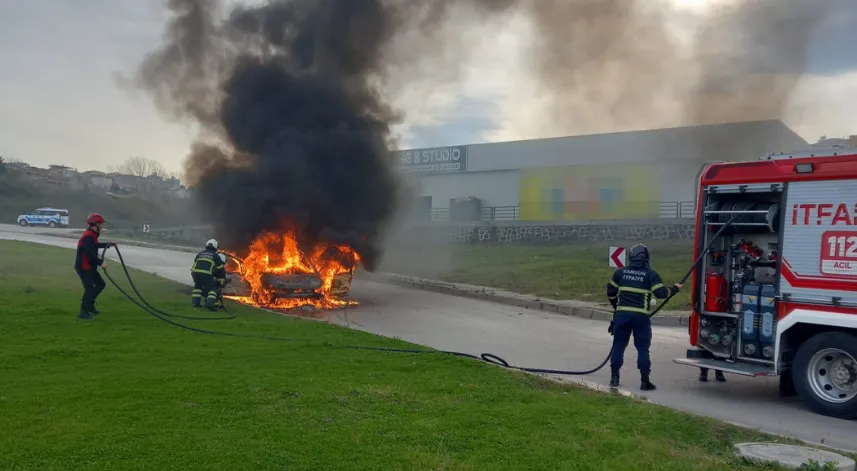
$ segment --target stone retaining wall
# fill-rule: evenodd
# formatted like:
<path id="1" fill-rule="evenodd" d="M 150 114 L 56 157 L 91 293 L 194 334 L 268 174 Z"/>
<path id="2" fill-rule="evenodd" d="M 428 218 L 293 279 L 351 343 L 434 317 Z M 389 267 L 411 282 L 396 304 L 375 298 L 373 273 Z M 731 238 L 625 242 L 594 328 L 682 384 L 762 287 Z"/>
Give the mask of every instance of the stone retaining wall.
<path id="1" fill-rule="evenodd" d="M 662 222 L 654 221 L 574 224 L 526 224 L 520 223 L 508 224 L 483 224 L 463 226 L 438 225 L 438 224 L 414 226 L 404 230 L 400 240 L 412 244 L 422 239 L 449 241 L 464 244 L 550 244 L 576 242 L 593 242 L 643 240 L 647 241 L 660 240 L 691 240 L 694 233 L 694 220 L 671 220 Z"/>

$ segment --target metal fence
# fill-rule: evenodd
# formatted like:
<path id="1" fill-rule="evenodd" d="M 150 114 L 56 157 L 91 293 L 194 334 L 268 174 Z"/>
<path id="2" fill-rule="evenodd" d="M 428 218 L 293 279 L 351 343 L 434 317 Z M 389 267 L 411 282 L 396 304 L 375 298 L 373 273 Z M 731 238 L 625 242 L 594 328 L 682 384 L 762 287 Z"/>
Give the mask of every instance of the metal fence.
<path id="1" fill-rule="evenodd" d="M 148 234 L 179 240 L 193 240 L 210 237 L 213 230 L 210 226 L 205 225 L 164 227 L 150 226 Z M 692 219 L 695 215 L 695 205 L 691 200 L 684 202 L 659 202 L 658 207 L 658 219 Z M 480 221 L 520 221 L 520 206 L 489 206 L 481 208 Z M 431 208 L 431 222 L 440 222 L 449 221 L 449 208 Z M 141 224 L 136 228 L 112 228 L 114 234 L 126 233 L 142 233 Z"/>
<path id="2" fill-rule="evenodd" d="M 677 219 L 694 218 L 695 214 L 695 205 L 693 201 L 684 201 L 680 202 L 660 202 L 658 209 L 658 219 Z M 515 221 L 520 220 L 520 210 L 519 206 L 489 206 L 481 208 L 480 220 L 485 221 Z M 431 208 L 431 220 L 440 222 L 449 220 L 449 208 Z"/>

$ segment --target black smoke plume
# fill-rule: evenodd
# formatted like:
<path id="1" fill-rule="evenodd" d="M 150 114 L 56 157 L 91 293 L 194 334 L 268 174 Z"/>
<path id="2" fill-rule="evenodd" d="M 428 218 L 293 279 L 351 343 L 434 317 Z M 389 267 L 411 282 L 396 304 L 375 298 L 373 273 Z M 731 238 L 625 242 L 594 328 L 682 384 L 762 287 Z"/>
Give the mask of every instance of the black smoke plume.
<path id="1" fill-rule="evenodd" d="M 387 149 L 390 126 L 398 118 L 381 97 L 372 81 L 374 72 L 379 71 L 381 47 L 393 32 L 390 13 L 376 0 L 277 1 L 254 7 L 238 7 L 221 22 L 219 2 L 202 0 L 170 0 L 169 7 L 175 15 L 167 29 L 165 47 L 146 58 L 140 69 L 139 80 L 154 93 L 158 104 L 177 118 L 190 118 L 200 124 L 202 132 L 186 163 L 186 172 L 200 206 L 214 226 L 223 246 L 242 252 L 261 232 L 295 229 L 300 243 L 310 245 L 318 241 L 345 242 L 358 250 L 367 269 L 373 268 L 381 251 L 377 237 L 398 206 L 399 187 Z"/>
<path id="2" fill-rule="evenodd" d="M 644 126 L 666 114 L 681 115 L 685 124 L 744 119 L 780 118 L 803 71 L 809 36 L 829 11 L 829 0 L 735 0 L 709 14 L 701 37 L 688 52 L 674 40 L 664 10 L 651 0 L 271 0 L 255 6 L 239 6 L 226 13 L 218 0 L 167 0 L 172 17 L 166 29 L 163 46 L 145 58 L 136 81 L 152 94 L 158 107 L 178 120 L 188 120 L 200 126 L 200 135 L 187 160 L 186 173 L 197 201 L 225 247 L 244 248 L 262 231 L 293 227 L 304 244 L 325 240 L 348 242 L 360 252 L 367 268 L 373 269 L 381 254 L 381 236 L 395 215 L 404 194 L 387 149 L 394 145 L 391 127 L 402 120 L 388 93 L 417 82 L 443 85 L 456 80 L 459 65 L 474 50 L 469 25 L 503 27 L 502 19 L 520 13 L 529 19 L 534 29 L 525 64 L 548 99 L 541 121 L 545 129 L 563 126 L 564 133 Z"/>
<path id="3" fill-rule="evenodd" d="M 175 119 L 197 122 L 201 131 L 186 163 L 186 173 L 195 198 L 225 246 L 242 251 L 262 232 L 295 229 L 300 243 L 310 246 L 319 241 L 348 243 L 360 253 L 365 268 L 372 270 L 380 257 L 384 228 L 390 223 L 405 191 L 393 169 L 391 127 L 401 119 L 382 92 L 388 70 L 384 54 L 402 30 L 421 32 L 426 39 L 433 36 L 432 27 L 445 19 L 454 1 L 423 2 L 371 0 L 272 0 L 257 6 L 237 6 L 225 16 L 219 0 L 169 0 L 167 4 L 173 16 L 165 31 L 165 45 L 145 58 L 139 69 L 136 82 L 153 94 L 157 105 Z M 501 10 L 512 4 L 511 0 L 468 0 L 478 11 Z"/>

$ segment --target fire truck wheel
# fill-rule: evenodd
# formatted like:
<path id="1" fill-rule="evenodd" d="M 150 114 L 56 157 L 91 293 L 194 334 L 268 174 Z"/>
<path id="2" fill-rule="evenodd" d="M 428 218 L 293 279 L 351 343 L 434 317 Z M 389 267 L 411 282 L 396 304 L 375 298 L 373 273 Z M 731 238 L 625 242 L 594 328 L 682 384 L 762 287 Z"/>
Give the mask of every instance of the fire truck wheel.
<path id="1" fill-rule="evenodd" d="M 845 419 L 857 419 L 857 336 L 842 332 L 826 332 L 817 334 L 806 341 L 799 347 L 794 360 L 792 372 L 795 387 L 802 401 L 806 403 L 810 409 L 820 414 Z"/>

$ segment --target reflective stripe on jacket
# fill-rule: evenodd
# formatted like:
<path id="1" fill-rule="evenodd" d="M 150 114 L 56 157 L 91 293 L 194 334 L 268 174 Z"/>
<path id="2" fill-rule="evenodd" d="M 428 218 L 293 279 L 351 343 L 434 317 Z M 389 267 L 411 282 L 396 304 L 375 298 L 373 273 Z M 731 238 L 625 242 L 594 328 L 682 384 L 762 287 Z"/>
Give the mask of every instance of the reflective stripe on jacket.
<path id="1" fill-rule="evenodd" d="M 219 256 L 216 250 L 207 248 L 197 254 L 194 260 L 191 271 L 193 273 L 197 273 L 211 275 L 218 279 L 225 278 L 225 265 Z"/>
<path id="2" fill-rule="evenodd" d="M 669 288 L 665 287 L 658 273 L 651 269 L 647 263 L 633 262 L 627 267 L 617 269 L 606 286 L 608 298 L 616 311 L 621 312 L 644 314 L 648 314 L 650 309 L 651 295 L 659 299 L 664 299 L 678 292 L 678 288 L 674 286 Z"/>

